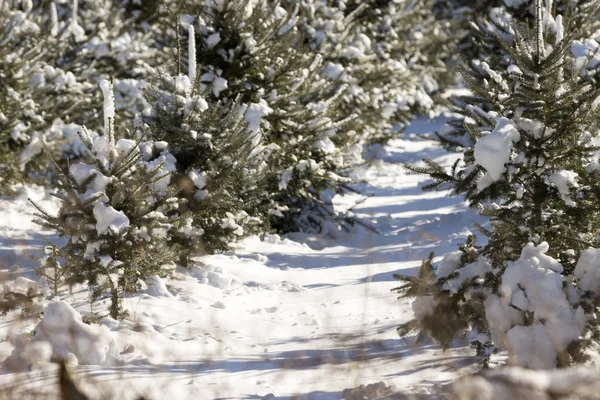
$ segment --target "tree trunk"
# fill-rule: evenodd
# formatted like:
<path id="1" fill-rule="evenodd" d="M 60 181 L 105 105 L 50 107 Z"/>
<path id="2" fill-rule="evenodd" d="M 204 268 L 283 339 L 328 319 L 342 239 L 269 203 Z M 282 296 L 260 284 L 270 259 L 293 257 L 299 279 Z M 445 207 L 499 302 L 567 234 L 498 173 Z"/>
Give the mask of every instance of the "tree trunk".
<path id="1" fill-rule="evenodd" d="M 116 286 L 109 278 L 110 285 L 111 299 L 110 311 L 110 315 L 114 320 L 118 319 L 119 315 L 119 304 L 118 291 Z"/>

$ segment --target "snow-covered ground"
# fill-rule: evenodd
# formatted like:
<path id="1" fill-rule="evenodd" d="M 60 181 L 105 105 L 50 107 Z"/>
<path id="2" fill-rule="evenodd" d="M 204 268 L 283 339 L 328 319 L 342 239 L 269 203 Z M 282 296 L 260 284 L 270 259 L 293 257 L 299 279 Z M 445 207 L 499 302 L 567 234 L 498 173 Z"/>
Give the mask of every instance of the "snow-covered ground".
<path id="1" fill-rule="evenodd" d="M 394 327 L 412 317 L 410 302 L 389 291 L 398 284 L 392 273 L 416 274 L 421 260 L 434 250 L 437 256 L 454 249 L 465 238 L 477 217 L 460 198 L 448 197 L 448 192 L 421 192 L 425 177 L 408 174 L 401 163 L 418 161 L 425 156 L 449 166 L 456 156 L 415 135 L 440 128 L 440 120 L 417 120 L 401 137 L 380 148 L 372 164 L 355 170 L 358 194 L 334 198 L 340 211 L 353 206 L 354 214 L 380 231 L 379 235 L 361 226 L 336 238 L 298 234 L 246 239 L 234 253 L 201 257 L 201 266 L 177 270 L 171 280 L 155 280 L 145 294 L 124 299 L 130 314 L 126 321 L 102 320 L 106 356 L 100 365 L 80 365 L 74 369 L 86 389 L 94 385 L 94 392 L 123 400 L 140 394 L 152 399 L 260 398 L 272 392 L 277 399 L 339 399 L 343 389 L 381 381 L 403 392 L 435 393 L 444 384 L 476 368 L 471 349 L 464 342 L 445 352 L 430 342 L 415 345 L 414 338 L 399 338 Z M 44 245 L 37 226 L 30 222 L 34 208 L 26 201 L 29 196 L 49 209 L 58 202 L 36 188 L 26 187 L 18 198 L 0 198 L 0 255 L 7 280 L 21 273 L 33 279 L 32 260 L 26 254 L 39 254 Z M 0 375 L 2 387 L 55 389 L 56 365 L 40 365 L 33 372 Z M 7 337 L 32 330 L 35 324 L 11 314 L 1 322 L 0 360 L 6 358 L 14 348 Z M 107 305 L 95 304 L 91 311 L 86 290 L 82 286 L 60 296 L 84 316 L 103 311 Z M 90 350 L 79 344 L 64 344 L 81 360 Z"/>

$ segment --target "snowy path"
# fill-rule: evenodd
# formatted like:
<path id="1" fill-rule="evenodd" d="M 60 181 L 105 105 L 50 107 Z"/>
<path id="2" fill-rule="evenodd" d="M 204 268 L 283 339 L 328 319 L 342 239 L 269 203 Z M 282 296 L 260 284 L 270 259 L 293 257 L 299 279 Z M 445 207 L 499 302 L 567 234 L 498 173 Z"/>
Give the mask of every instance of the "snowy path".
<path id="1" fill-rule="evenodd" d="M 453 249 L 463 240 L 476 217 L 460 200 L 438 192 L 422 193 L 420 187 L 424 178 L 406 173 L 401 164 L 427 157 L 449 165 L 455 156 L 409 134 L 385 147 L 374 165 L 356 170 L 356 177 L 366 182 L 355 187 L 370 197 L 353 209 L 356 215 L 380 229 L 381 236 L 360 227 L 336 240 L 297 234 L 285 239 L 274 236 L 265 239 L 251 238 L 244 242 L 236 253 L 202 257 L 205 267 L 178 271 L 165 287 L 154 286 L 144 295 L 126 299 L 130 322 L 105 321 L 116 341 L 118 353 L 110 366 L 79 366 L 80 375 L 122 398 L 134 393 L 158 399 L 260 398 L 270 392 L 280 399 L 338 399 L 343 389 L 383 381 L 401 391 L 427 393 L 474 367 L 469 347 L 458 347 L 445 352 L 431 343 L 416 345 L 413 338 L 399 339 L 394 328 L 411 317 L 410 302 L 398 301 L 390 289 L 398 285 L 391 275 L 396 272 L 415 273 L 421 261 L 433 250 L 438 256 Z M 6 265 L 32 265 L 21 253 L 13 251 L 15 243 L 20 243 L 19 251 L 38 247 L 42 244 L 28 220 L 31 209 L 22 198 L 16 202 L 0 201 L 0 251 Z M 43 373 L 0 376 L 4 383 L 14 379 L 34 385 L 42 385 L 53 380 L 53 368 Z M 63 297 L 84 315 L 90 312 L 84 289 Z M 439 128 L 433 123 L 420 122 L 407 132 L 422 132 Z M 338 199 L 340 208 L 351 206 L 362 197 L 355 195 Z M 5 340 L 0 347 L 0 358 L 7 356 L 12 347 Z"/>

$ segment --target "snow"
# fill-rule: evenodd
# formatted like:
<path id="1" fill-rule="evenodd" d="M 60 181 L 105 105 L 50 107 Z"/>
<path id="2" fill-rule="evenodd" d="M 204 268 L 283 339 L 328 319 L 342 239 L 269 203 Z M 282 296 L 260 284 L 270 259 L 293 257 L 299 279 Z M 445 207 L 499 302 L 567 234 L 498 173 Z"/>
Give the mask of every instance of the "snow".
<path id="1" fill-rule="evenodd" d="M 515 74 L 522 75 L 522 71 L 521 70 L 517 65 L 512 64 L 507 67 L 507 72 L 510 74 Z"/>
<path id="2" fill-rule="evenodd" d="M 50 4 L 50 8 L 51 26 L 51 35 L 53 36 L 57 36 L 59 27 L 58 22 L 58 17 L 56 5 L 53 0 Z"/>
<path id="3" fill-rule="evenodd" d="M 415 317 L 417 321 L 421 321 L 429 316 L 434 315 L 435 311 L 436 304 L 435 300 L 433 296 L 423 296 L 415 298 L 412 304 L 412 308 Z"/>
<path id="4" fill-rule="evenodd" d="M 555 40 L 555 44 L 557 45 L 563 40 L 564 36 L 564 30 L 563 26 L 562 15 L 557 15 L 556 17 L 555 24 L 556 36 Z"/>
<path id="5" fill-rule="evenodd" d="M 509 7 L 513 8 L 517 8 L 519 7 L 528 1 L 529 0 L 504 0 L 504 4 Z"/>
<path id="6" fill-rule="evenodd" d="M 600 249 L 595 249 L 591 248 L 582 252 L 575 268 L 574 275 L 579 279 L 578 286 L 584 291 L 591 291 L 589 292 L 597 293 L 600 288 Z"/>
<path id="7" fill-rule="evenodd" d="M 490 369 L 482 373 L 461 379 L 451 385 L 454 398 L 462 399 L 494 400 L 501 399 L 525 399 L 576 398 L 580 399 L 595 395 L 598 391 L 598 367 L 591 367 L 586 365 L 567 368 L 540 371 L 516 367 Z"/>
<path id="8" fill-rule="evenodd" d="M 553 345 L 548 332 L 541 323 L 526 326 L 518 325 L 511 329 L 507 334 L 507 341 L 511 347 L 513 358 L 512 362 L 516 365 L 533 369 L 548 369 L 556 366 L 556 353 L 552 352 Z"/>
<path id="9" fill-rule="evenodd" d="M 151 296 L 156 297 L 163 297 L 172 298 L 174 297 L 169 291 L 164 281 L 158 275 L 154 275 L 145 281 L 148 287 L 145 293 Z"/>
<path id="10" fill-rule="evenodd" d="M 82 324 L 79 316 L 106 315 L 107 303 L 97 302 L 90 311 L 88 287 L 76 284 L 71 295 L 67 290 L 58 297 L 73 306 L 57 306 L 49 323 L 63 317 L 66 324 L 82 334 L 82 344 L 62 342 L 52 344 L 53 351 L 74 354 L 73 363 L 72 370 L 78 380 L 94 384 L 109 397 L 127 399 L 140 397 L 194 399 L 262 397 L 272 392 L 277 398 L 341 398 L 342 390 L 383 381 L 405 393 L 437 391 L 437 387 L 478 368 L 468 341 L 456 341 L 447 352 L 430 342 L 417 346 L 413 337 L 399 338 L 395 327 L 413 318 L 412 300 L 400 300 L 389 290 L 398 285 L 392 273 L 417 274 L 421 261 L 434 249 L 438 255 L 456 251 L 457 244 L 464 241 L 464 228 L 485 220 L 475 215 L 460 198 L 448 197 L 448 192 L 421 192 L 424 177 L 407 173 L 402 164 L 426 157 L 448 166 L 459 156 L 416 137 L 416 133 L 435 132 L 444 122 L 418 120 L 406 129 L 404 136 L 380 147 L 378 159 L 351 172 L 365 182 L 353 186 L 361 193 L 332 198 L 338 212 L 350 209 L 358 218 L 382 231 L 380 236 L 358 225 L 350 232 L 340 232 L 336 239 L 327 236 L 302 234 L 252 236 L 242 242 L 234 252 L 199 257 L 189 269 L 178 268 L 171 279 L 149 282 L 146 293 L 124 297 L 123 304 L 130 314 L 122 323 L 106 317 L 93 325 Z M 56 210 L 59 203 L 41 188 L 26 186 L 18 198 L 0 198 L 0 254 L 9 267 L 18 263 L 31 278 L 33 261 L 24 254 L 44 250 L 41 234 L 58 241 L 62 240 L 30 223 L 34 209 L 26 200 L 29 196 L 48 210 Z M 34 371 L 0 375 L 0 385 L 18 380 L 24 387 L 50 387 L 55 375 Z M 103 231 L 120 230 L 126 223 L 117 213 L 113 222 L 107 217 Z M 0 342 L 2 359 L 13 351 L 14 343 Z M 21 318 L 13 312 L 6 317 L 4 328 Z M 39 322 L 24 322 L 23 332 L 31 332 Z M 47 360 L 48 346 L 40 345 L 39 359 Z M 58 338 L 65 338 L 65 330 L 51 324 Z M 426 315 L 432 304 L 426 301 L 418 307 Z"/>
<path id="11" fill-rule="evenodd" d="M 519 366 L 538 369 L 556 368 L 558 355 L 563 352 L 572 341 L 579 338 L 585 326 L 585 317 L 582 308 L 573 309 L 569 302 L 563 289 L 562 266 L 559 262 L 545 254 L 550 247 L 544 242 L 537 246 L 530 244 L 523 249 L 520 258 L 514 262 L 509 262 L 503 274 L 499 290 L 501 297 L 491 296 L 485 301 L 486 313 L 494 342 L 509 352 L 511 363 Z M 524 326 L 526 311 L 533 320 L 532 325 Z"/>
<path id="12" fill-rule="evenodd" d="M 98 201 L 95 205 L 93 209 L 94 218 L 96 219 L 96 230 L 99 235 L 113 234 L 114 235 L 122 235 L 127 232 L 129 225 L 129 218 L 122 212 L 117 210 L 111 206 L 106 206 L 102 201 Z"/>
<path id="13" fill-rule="evenodd" d="M 577 182 L 578 174 L 574 172 L 565 170 L 560 170 L 551 174 L 548 178 L 548 182 L 552 183 L 558 190 L 560 194 L 561 198 L 567 206 L 575 207 L 576 203 L 569 197 L 571 188 L 578 188 L 579 186 Z"/>
<path id="14" fill-rule="evenodd" d="M 482 258 L 477 261 L 469 264 L 457 270 L 458 272 L 458 277 L 450 280 L 445 284 L 445 288 L 449 290 L 454 293 L 457 293 L 465 280 L 470 279 L 477 277 L 480 278 L 484 278 L 486 273 L 493 271 L 489 262 L 483 258 Z M 454 255 L 450 257 L 457 257 Z"/>
<path id="15" fill-rule="evenodd" d="M 203 172 L 200 172 L 195 169 L 193 169 L 188 173 L 188 177 L 193 181 L 195 187 L 199 189 L 203 189 L 206 185 L 207 181 L 207 174 Z"/>
<path id="16" fill-rule="evenodd" d="M 115 108 L 113 88 L 111 83 L 105 79 L 100 82 L 100 87 L 103 93 L 104 99 L 104 135 L 108 137 L 111 133 L 111 127 L 114 122 L 115 112 Z"/>
<path id="17" fill-rule="evenodd" d="M 257 103 L 250 103 L 245 112 L 244 115 L 245 120 L 248 124 L 248 130 L 252 133 L 251 140 L 254 148 L 260 143 L 261 137 L 259 132 L 261 127 L 262 119 L 266 116 L 273 112 L 273 109 L 268 106 L 267 102 L 263 98 Z"/>
<path id="18" fill-rule="evenodd" d="M 571 45 L 571 51 L 575 59 L 575 68 L 580 69 L 584 68 L 593 69 L 600 65 L 600 55 L 598 51 L 600 44 L 594 39 L 586 39 L 582 40 L 574 40 Z"/>
<path id="19" fill-rule="evenodd" d="M 69 167 L 69 171 L 79 186 L 81 185 L 94 174 L 95 177 L 88 188 L 94 193 L 105 192 L 106 185 L 112 182 L 112 179 L 103 175 L 97 170 L 95 166 L 87 164 L 74 164 Z"/>
<path id="20" fill-rule="evenodd" d="M 72 12 L 69 27 L 70 32 L 77 41 L 82 40 L 85 36 L 85 32 L 83 28 L 78 24 L 78 0 L 73 0 L 72 7 Z"/>
<path id="21" fill-rule="evenodd" d="M 196 52 L 195 35 L 194 28 L 191 23 L 188 27 L 188 74 L 189 80 L 193 88 L 195 82 L 196 74 Z"/>
<path id="22" fill-rule="evenodd" d="M 75 356 L 79 364 L 103 365 L 110 362 L 116 350 L 115 345 L 106 328 L 102 326 L 89 325 L 82 322 L 80 314 L 65 301 L 59 301 L 49 303 L 43 318 L 36 328 L 35 341 L 46 341 L 51 344 L 54 356 L 60 359 L 67 359 L 70 353 Z"/>
<path id="23" fill-rule="evenodd" d="M 217 77 L 214 79 L 213 86 L 213 90 L 212 88 L 213 94 L 217 97 L 219 97 L 222 91 L 228 88 L 228 84 L 226 79 L 221 77 Z"/>
<path id="24" fill-rule="evenodd" d="M 35 328 L 35 334 L 30 343 L 23 343 L 22 347 L 17 347 L 6 361 L 13 369 L 26 370 L 39 363 L 48 363 L 51 357 L 58 360 L 67 360 L 70 364 L 89 365 L 111 365 L 116 355 L 116 344 L 109 331 L 105 326 L 83 324 L 81 315 L 65 301 L 57 301 L 48 303 L 43 318 Z"/>
<path id="25" fill-rule="evenodd" d="M 216 32 L 208 36 L 206 40 L 206 43 L 209 49 L 211 49 L 215 47 L 221 40 L 220 33 Z"/>
<path id="26" fill-rule="evenodd" d="M 485 168 L 486 174 L 478 181 L 478 189 L 482 190 L 490 184 L 501 179 L 506 169 L 505 164 L 509 162 L 512 154 L 513 143 L 520 141 L 520 134 L 517 128 L 512 121 L 503 117 L 497 121 L 493 131 L 489 132 L 475 143 L 474 155 L 475 159 L 478 164 Z"/>
<path id="27" fill-rule="evenodd" d="M 327 66 L 323 72 L 323 75 L 327 78 L 331 80 L 335 80 L 340 79 L 344 71 L 344 66 L 340 64 L 329 62 Z"/>

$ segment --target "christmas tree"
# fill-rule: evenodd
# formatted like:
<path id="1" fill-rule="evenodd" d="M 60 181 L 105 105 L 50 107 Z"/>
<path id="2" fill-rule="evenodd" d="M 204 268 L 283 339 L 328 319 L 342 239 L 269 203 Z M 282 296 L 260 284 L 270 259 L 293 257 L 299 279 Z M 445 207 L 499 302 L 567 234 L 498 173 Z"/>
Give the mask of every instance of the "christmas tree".
<path id="1" fill-rule="evenodd" d="M 171 271 L 168 267 L 178 257 L 177 248 L 173 241 L 179 236 L 199 238 L 201 232 L 193 228 L 189 217 L 179 212 L 179 200 L 174 196 L 174 191 L 169 185 L 170 173 L 174 168 L 175 158 L 166 151 L 166 143 L 144 141 L 144 134 L 136 138 L 115 140 L 114 125 L 114 102 L 111 83 L 102 80 L 101 85 L 105 96 L 104 113 L 104 133 L 96 136 L 85 128 L 80 135 L 88 150 L 88 159 L 81 163 L 71 165 L 68 171 L 62 172 L 59 191 L 55 194 L 62 202 L 58 215 L 54 216 L 37 206 L 39 213 L 35 222 L 56 232 L 61 236 L 68 238 L 68 243 L 57 251 L 68 267 L 66 279 L 71 283 L 86 283 L 92 291 L 92 300 L 99 299 L 107 288 L 110 293 L 110 317 L 117 318 L 124 314 L 120 306 L 120 298 L 124 292 L 134 293 L 141 289 L 143 281 L 153 275 L 166 276 Z"/>
<path id="2" fill-rule="evenodd" d="M 193 77 L 183 75 L 172 77 L 163 71 L 157 72 L 156 83 L 147 93 L 148 100 L 152 105 L 151 112 L 147 113 L 146 120 L 150 125 L 149 134 L 154 140 L 163 141 L 168 140 L 170 150 L 177 160 L 173 180 L 178 189 L 178 196 L 186 203 L 182 206 L 193 216 L 193 225 L 203 232 L 202 241 L 182 237 L 180 264 L 187 265 L 189 256 L 226 250 L 234 243 L 250 234 L 264 231 L 268 223 L 256 195 L 263 184 L 263 160 L 253 153 L 252 135 L 247 131 L 247 124 L 239 110 L 239 105 L 226 106 L 219 103 L 208 103 L 192 85 Z"/>
<path id="3" fill-rule="evenodd" d="M 453 80 L 444 64 L 445 57 L 450 51 L 450 37 L 447 29 L 451 26 L 446 22 L 434 23 L 432 8 L 434 2 L 358 1 L 330 2 L 315 1 L 306 7 L 307 32 L 313 40 L 313 47 L 329 61 L 328 73 L 351 85 L 351 89 L 343 97 L 343 108 L 357 113 L 352 126 L 366 143 L 385 141 L 395 134 L 410 121 L 413 115 L 431 112 L 435 107 L 432 96 L 439 100 L 440 90 Z"/>
<path id="4" fill-rule="evenodd" d="M 31 173 L 45 174 L 45 163 L 34 157 L 42 151 L 44 144 L 53 151 L 55 156 L 61 152 L 73 136 L 69 122 L 69 113 L 79 108 L 86 101 L 79 98 L 87 86 L 77 83 L 72 73 L 45 64 L 44 59 L 47 54 L 42 21 L 30 13 L 14 9 L 4 2 L 0 14 L 3 20 L 0 30 L 0 39 L 3 45 L 0 51 L 0 77 L 0 147 L 3 153 L 0 160 L 1 180 L 1 191 L 5 192 L 9 190 L 9 185 L 19 180 L 31 178 Z"/>
<path id="5" fill-rule="evenodd" d="M 446 254 L 436 268 L 430 259 L 423 264 L 419 278 L 397 276 L 407 283 L 396 289 L 405 296 L 418 296 L 413 306 L 416 319 L 398 328 L 402 335 L 416 329 L 448 346 L 453 338 L 470 331 L 472 340 L 485 361 L 495 347 L 508 350 L 514 363 L 531 368 L 549 368 L 583 360 L 584 336 L 598 340 L 597 320 L 592 316 L 595 306 L 588 292 L 598 290 L 585 274 L 588 267 L 581 265 L 580 259 L 598 245 L 598 192 L 597 147 L 594 141 L 598 134 L 597 108 L 600 91 L 581 76 L 570 51 L 572 42 L 586 26 L 579 21 L 558 15 L 547 19 L 548 11 L 538 0 L 534 31 L 514 30 L 517 37 L 510 43 L 497 36 L 497 45 L 506 48 L 510 58 L 505 72 L 483 62 L 479 66 L 489 79 L 484 86 L 473 85 L 471 89 L 490 105 L 491 111 L 477 110 L 484 123 L 475 123 L 471 130 L 475 142 L 449 171 L 426 159 L 426 166 L 406 166 L 412 171 L 429 175 L 435 180 L 424 189 L 451 188 L 455 194 L 462 194 L 469 203 L 490 219 L 490 227 L 475 226 L 488 240 L 478 247 L 473 236 L 456 252 Z M 539 347 L 524 353 L 528 336 L 535 337 Z M 552 32 L 553 40 L 548 42 L 548 31 Z"/>
<path id="6" fill-rule="evenodd" d="M 449 64 L 462 61 L 472 63 L 468 68 L 458 68 L 469 88 L 485 86 L 490 79 L 483 64 L 495 66 L 496 72 L 506 80 L 509 73 L 508 67 L 511 61 L 510 51 L 501 43 L 505 42 L 511 47 L 520 33 L 536 30 L 536 0 L 508 1 L 491 0 L 474 3 L 460 0 L 451 2 L 437 2 L 436 7 L 438 19 L 452 21 L 458 51 L 449 59 Z M 579 27 L 573 42 L 573 50 L 582 53 L 579 57 L 589 57 L 593 59 L 593 55 L 598 46 L 593 38 L 600 25 L 599 21 L 588 16 L 598 14 L 598 2 L 594 0 L 576 2 L 557 0 L 545 3 L 541 17 L 546 28 L 544 34 L 546 42 L 552 42 L 555 34 L 554 15 L 561 15 L 572 21 L 573 25 Z M 438 133 L 437 138 L 444 144 L 452 148 L 460 148 L 469 147 L 473 142 L 472 128 L 486 123 L 478 110 L 490 111 L 494 105 L 485 102 L 485 96 L 480 96 L 477 91 L 452 98 L 451 110 L 462 115 L 451 119 Z M 582 61 L 580 67 L 585 66 L 582 72 L 590 81 L 596 81 L 597 71 L 597 62 Z"/>
<path id="7" fill-rule="evenodd" d="M 349 123 L 351 114 L 342 112 L 338 106 L 341 97 L 348 86 L 339 80 L 326 78 L 322 57 L 311 50 L 298 26 L 299 4 L 287 6 L 276 1 L 227 0 L 222 2 L 209 2 L 182 7 L 186 14 L 181 17 L 180 28 L 170 47 L 194 53 L 197 66 L 185 65 L 194 88 L 209 104 L 216 103 L 227 112 L 235 109 L 244 116 L 248 136 L 252 137 L 251 144 L 267 166 L 264 190 L 260 190 L 261 202 L 271 216 L 272 226 L 282 232 L 320 229 L 321 218 L 309 219 L 309 210 L 320 212 L 325 219 L 333 219 L 330 208 L 322 201 L 321 194 L 325 189 L 338 190 L 345 181 L 336 173 L 346 165 L 348 152 L 355 151 L 353 132 L 343 128 Z M 181 44 L 177 43 L 177 37 L 181 37 Z"/>

